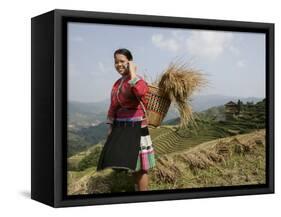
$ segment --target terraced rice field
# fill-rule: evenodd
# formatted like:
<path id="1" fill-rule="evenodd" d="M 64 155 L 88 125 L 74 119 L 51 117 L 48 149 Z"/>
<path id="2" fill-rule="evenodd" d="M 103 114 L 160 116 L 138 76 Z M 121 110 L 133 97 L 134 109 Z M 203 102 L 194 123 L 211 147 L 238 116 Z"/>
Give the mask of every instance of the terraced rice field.
<path id="1" fill-rule="evenodd" d="M 183 151 L 203 142 L 225 137 L 237 134 L 240 134 L 243 130 L 247 132 L 252 130 L 245 128 L 247 127 L 241 124 L 240 126 L 236 123 L 223 123 L 223 124 L 201 121 L 203 122 L 198 122 L 198 128 L 183 129 L 178 131 L 176 127 L 167 125 L 156 128 L 151 128 L 149 129 L 152 140 L 156 154 L 156 158 L 164 154 L 170 154 L 168 153 Z"/>
<path id="2" fill-rule="evenodd" d="M 194 146 L 202 142 L 207 141 L 218 138 L 217 136 L 214 136 L 212 132 L 205 132 L 203 138 L 202 136 L 194 135 L 194 132 L 190 135 L 182 135 L 184 134 L 178 132 L 173 128 L 164 127 L 162 128 L 154 129 L 150 129 L 150 133 L 156 154 L 156 158 L 162 155 L 180 151 L 185 150 Z"/>

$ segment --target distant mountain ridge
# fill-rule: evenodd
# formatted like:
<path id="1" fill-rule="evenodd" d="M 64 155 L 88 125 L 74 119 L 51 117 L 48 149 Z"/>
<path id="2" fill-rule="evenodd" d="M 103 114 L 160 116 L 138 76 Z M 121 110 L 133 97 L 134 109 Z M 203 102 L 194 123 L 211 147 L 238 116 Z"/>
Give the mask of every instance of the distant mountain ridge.
<path id="1" fill-rule="evenodd" d="M 207 109 L 211 107 L 224 105 L 226 103 L 230 101 L 232 101 L 236 102 L 240 99 L 243 103 L 250 102 L 256 103 L 257 102 L 262 100 L 264 98 L 258 97 L 240 97 L 230 96 L 218 95 L 214 94 L 212 95 L 201 95 L 195 96 L 193 100 L 192 98 L 191 104 L 193 108 L 194 111 L 199 112 Z"/>
<path id="2" fill-rule="evenodd" d="M 69 124 L 71 124 L 85 127 L 88 126 L 94 126 L 102 122 L 106 121 L 106 116 L 110 101 L 109 99 L 107 99 L 97 102 L 85 102 L 69 101 L 68 106 L 68 110 Z M 264 98 L 252 97 L 236 97 L 220 95 L 199 95 L 192 97 L 190 101 L 193 111 L 200 112 L 212 107 L 224 105 L 226 103 L 230 101 L 237 102 L 239 98 L 242 102 L 246 103 L 247 101 L 255 103 L 263 99 Z M 176 109 L 175 105 L 172 104 L 164 120 L 165 121 L 179 117 L 178 113 Z"/>
<path id="3" fill-rule="evenodd" d="M 235 97 L 219 95 L 205 95 L 199 96 L 199 95 L 190 99 L 190 103 L 193 111 L 196 112 L 201 112 L 213 107 L 217 107 L 222 106 L 228 102 L 231 101 L 236 102 L 240 99 L 243 103 L 250 102 L 256 103 L 257 102 L 262 100 L 264 98 L 252 97 L 244 97 L 246 98 L 239 97 Z M 175 105 L 172 105 L 169 110 L 164 120 L 163 119 L 164 122 L 173 119 L 178 118 L 179 116 Z"/>

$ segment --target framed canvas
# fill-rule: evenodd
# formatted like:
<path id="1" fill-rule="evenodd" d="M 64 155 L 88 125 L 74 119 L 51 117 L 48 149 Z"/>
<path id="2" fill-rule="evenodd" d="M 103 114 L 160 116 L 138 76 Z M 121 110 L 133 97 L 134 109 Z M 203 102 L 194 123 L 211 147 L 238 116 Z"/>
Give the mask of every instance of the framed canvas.
<path id="1" fill-rule="evenodd" d="M 160 16 L 65 10 L 54 10 L 31 19 L 31 57 L 32 91 L 31 198 L 54 207 L 60 207 L 200 198 L 274 193 L 274 23 L 262 23 Z"/>

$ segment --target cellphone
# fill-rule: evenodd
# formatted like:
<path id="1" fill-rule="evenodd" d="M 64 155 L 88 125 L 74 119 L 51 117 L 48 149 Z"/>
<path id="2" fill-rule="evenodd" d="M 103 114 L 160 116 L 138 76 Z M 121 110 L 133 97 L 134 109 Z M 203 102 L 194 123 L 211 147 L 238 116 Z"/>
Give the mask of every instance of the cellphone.
<path id="1" fill-rule="evenodd" d="M 129 72 L 129 64 L 128 62 L 125 66 L 125 69 L 127 75 Z"/>
<path id="2" fill-rule="evenodd" d="M 129 68 L 129 64 L 128 62 L 125 66 L 126 70 L 130 69 Z"/>

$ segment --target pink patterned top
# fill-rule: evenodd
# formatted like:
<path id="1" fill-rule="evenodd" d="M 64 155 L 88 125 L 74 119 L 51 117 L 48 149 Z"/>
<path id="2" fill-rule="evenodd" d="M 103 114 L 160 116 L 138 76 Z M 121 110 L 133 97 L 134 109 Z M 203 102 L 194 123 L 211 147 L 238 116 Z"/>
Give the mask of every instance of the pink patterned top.
<path id="1" fill-rule="evenodd" d="M 148 87 L 147 83 L 141 76 L 137 75 L 137 78 L 131 79 L 129 75 L 125 75 L 118 79 L 114 84 L 111 91 L 111 101 L 107 116 L 107 123 L 112 124 L 114 120 L 138 121 L 143 120 L 142 126 L 146 124 L 146 120 L 145 122 L 144 119 L 145 114 L 142 106 L 139 101 L 140 99 L 146 109 L 147 102 L 144 95 L 148 92 Z"/>

